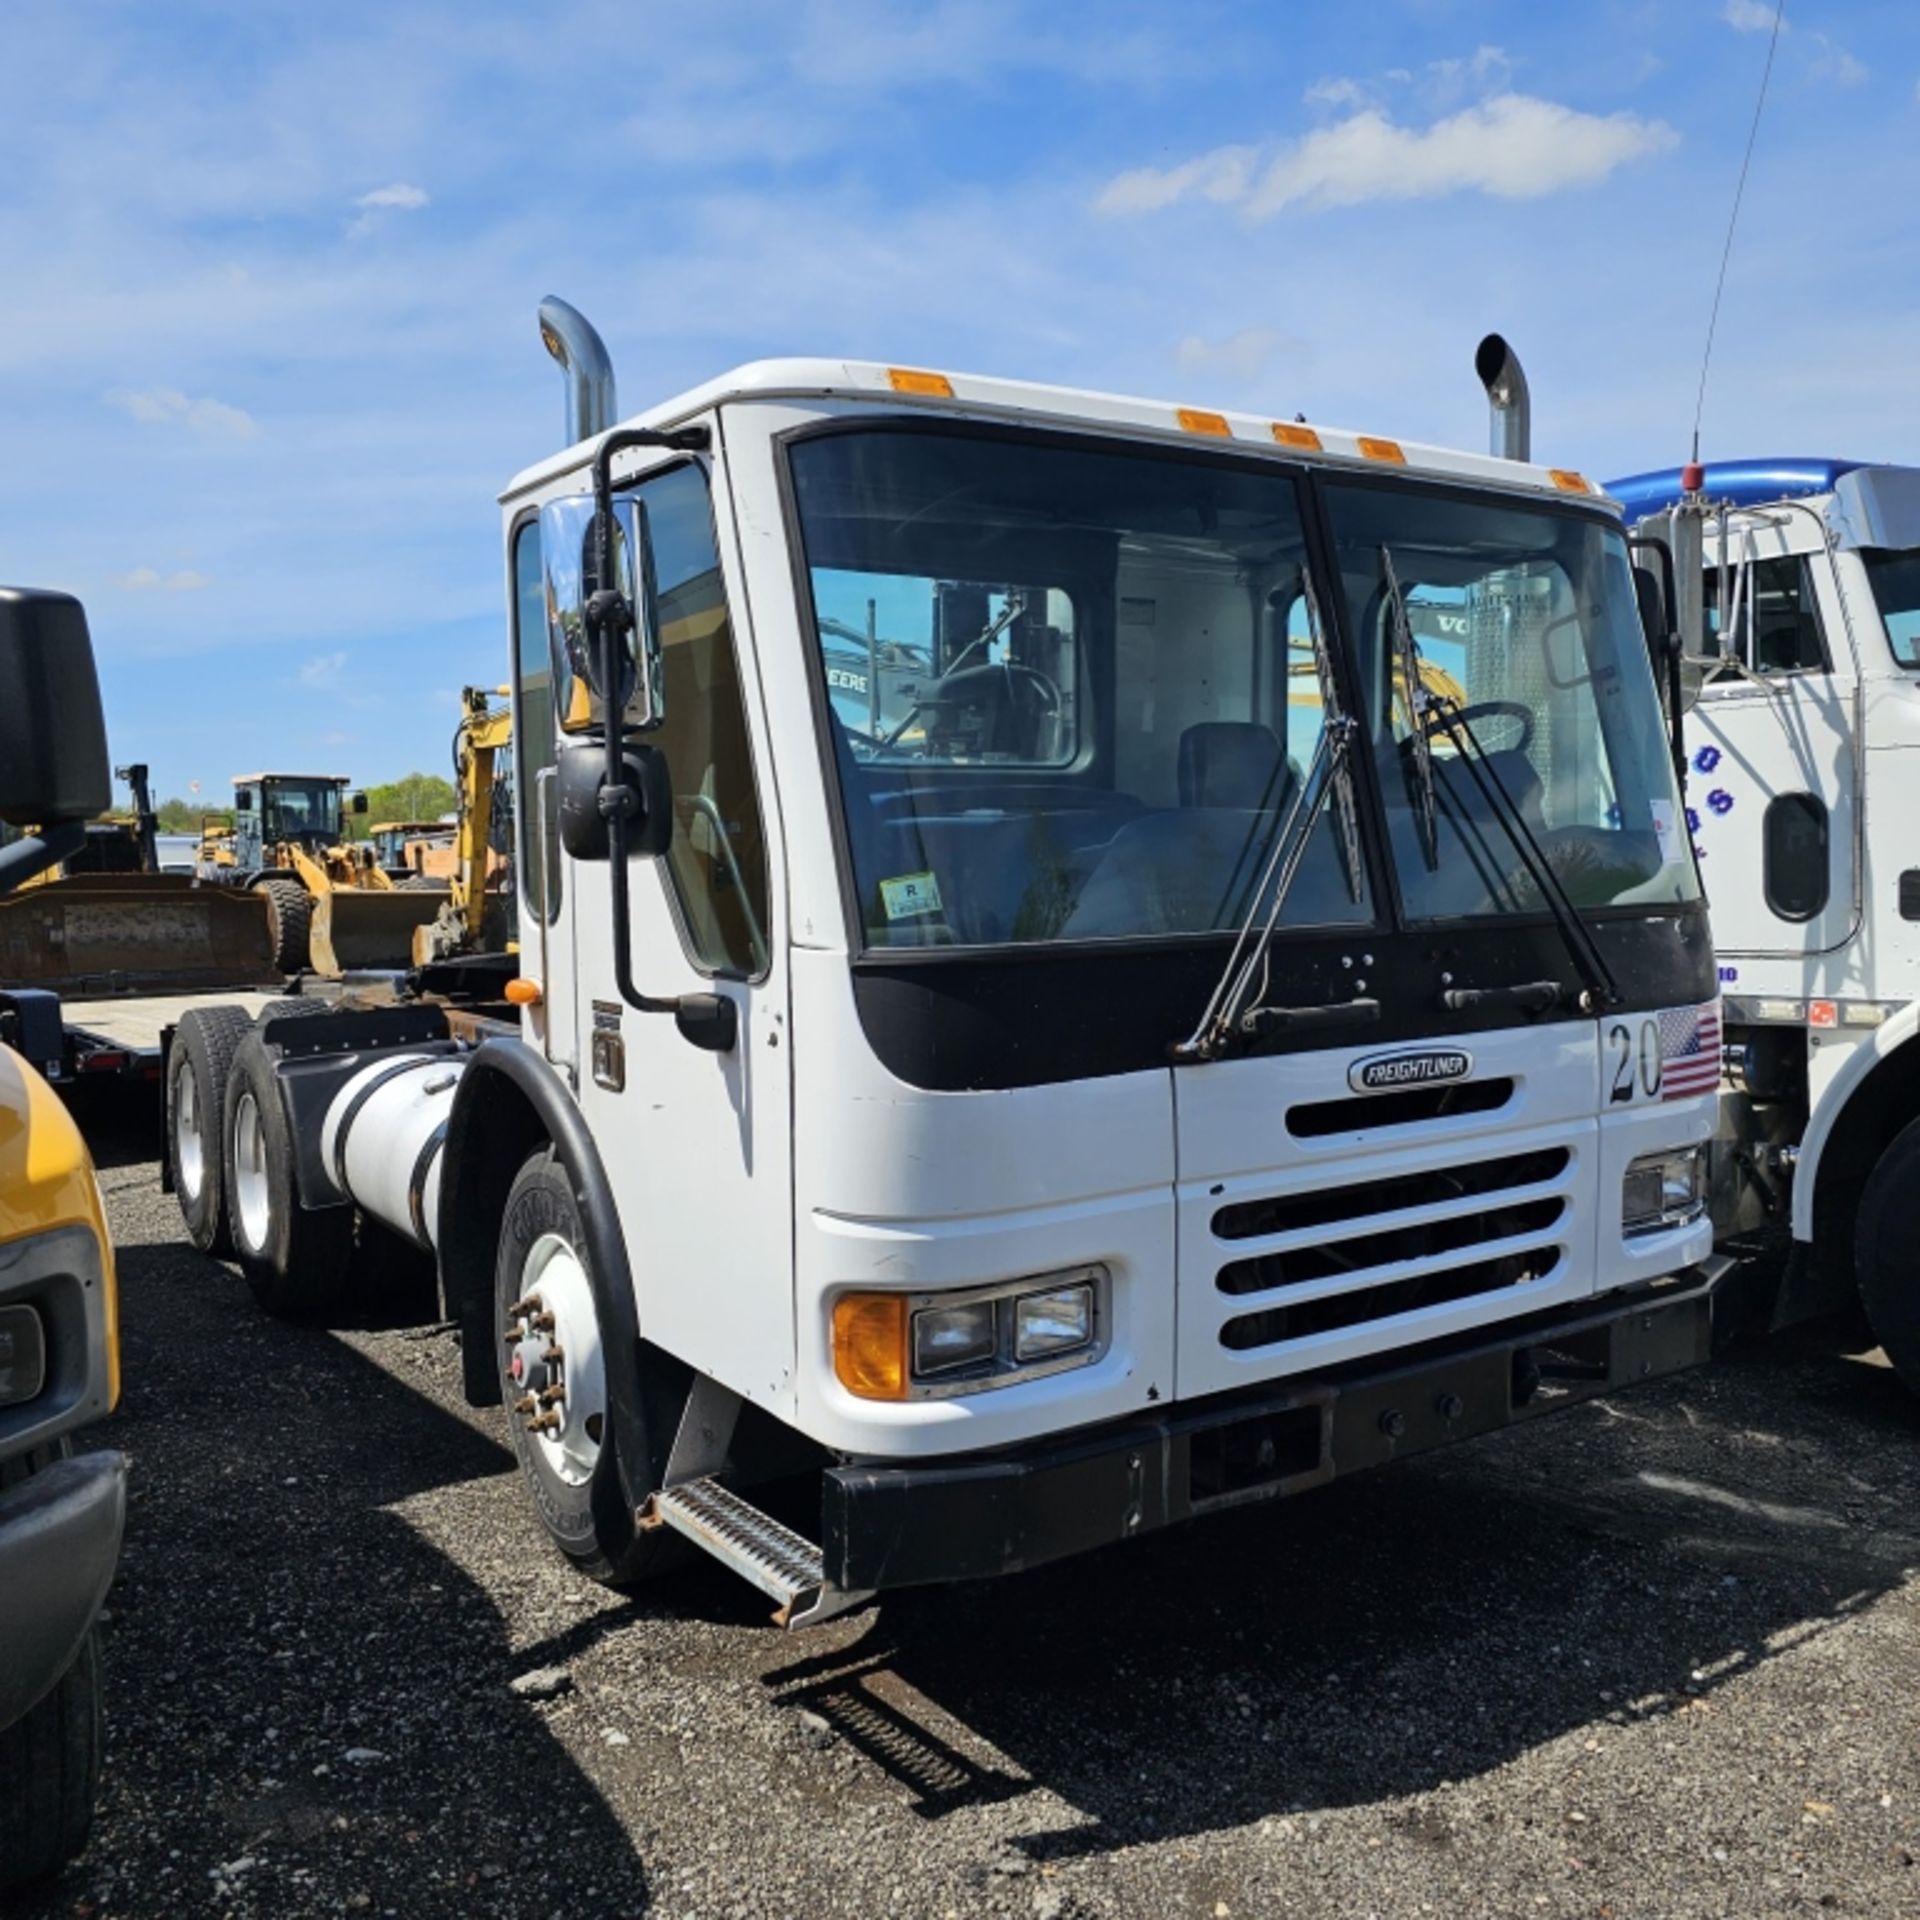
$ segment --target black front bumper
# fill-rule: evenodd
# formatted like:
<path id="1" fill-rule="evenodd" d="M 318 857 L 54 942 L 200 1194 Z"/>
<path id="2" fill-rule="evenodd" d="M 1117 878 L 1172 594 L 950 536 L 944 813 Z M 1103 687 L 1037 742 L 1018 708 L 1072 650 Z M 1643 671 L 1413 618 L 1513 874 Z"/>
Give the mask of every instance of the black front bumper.
<path id="1" fill-rule="evenodd" d="M 912 1465 L 848 1465 L 824 1475 L 822 1537 L 828 1579 L 841 1589 L 865 1591 L 1002 1574 L 1045 1563 L 1230 1506 L 1278 1498 L 1694 1366 L 1710 1356 L 1717 1296 L 1732 1264 L 1717 1256 L 1654 1287 L 1474 1331 L 1458 1339 L 1370 1359 L 1321 1377 L 1204 1400 L 1005 1452 Z"/>

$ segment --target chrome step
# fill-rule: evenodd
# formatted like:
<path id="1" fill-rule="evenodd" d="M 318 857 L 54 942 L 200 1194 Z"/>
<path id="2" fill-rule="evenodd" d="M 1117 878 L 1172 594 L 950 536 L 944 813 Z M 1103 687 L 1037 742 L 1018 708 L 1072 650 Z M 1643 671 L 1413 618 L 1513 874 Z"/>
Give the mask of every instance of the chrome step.
<path id="1" fill-rule="evenodd" d="M 688 1481 L 654 1494 L 650 1518 L 685 1535 L 779 1602 L 775 1623 L 790 1628 L 816 1624 L 859 1605 L 871 1597 L 871 1592 L 842 1590 L 829 1585 L 820 1548 L 710 1477 Z"/>

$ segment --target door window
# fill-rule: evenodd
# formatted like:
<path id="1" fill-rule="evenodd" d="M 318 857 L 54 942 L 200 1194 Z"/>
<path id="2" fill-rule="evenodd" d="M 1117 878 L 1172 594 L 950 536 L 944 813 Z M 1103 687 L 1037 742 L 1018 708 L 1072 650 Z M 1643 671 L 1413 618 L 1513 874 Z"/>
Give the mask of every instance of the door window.
<path id="1" fill-rule="evenodd" d="M 650 478 L 635 490 L 646 508 L 652 553 L 665 698 L 663 723 L 649 739 L 666 757 L 675 794 L 675 826 L 667 863 L 690 954 L 705 972 L 753 977 L 767 971 L 769 894 L 766 836 L 754 779 L 740 675 L 713 528 L 708 482 L 703 468 L 686 464 Z"/>
<path id="2" fill-rule="evenodd" d="M 1781 919 L 1798 922 L 1813 918 L 1826 906 L 1829 894 L 1828 809 L 1818 796 L 1802 792 L 1776 796 L 1767 807 L 1763 831 L 1763 884 L 1768 907 Z"/>
<path id="3" fill-rule="evenodd" d="M 1829 666 L 1809 563 L 1804 556 L 1786 555 L 1753 560 L 1748 566 L 1731 570 L 1726 583 L 1729 602 L 1737 595 L 1751 602 L 1751 620 L 1743 603 L 1737 622 L 1737 639 L 1742 646 L 1751 634 L 1751 669 L 1761 674 L 1827 670 Z M 1709 654 L 1718 650 L 1721 614 L 1722 570 L 1709 568 L 1704 575 L 1705 619 Z"/>
<path id="4" fill-rule="evenodd" d="M 556 765 L 552 690 L 553 678 L 538 520 L 530 518 L 517 529 L 513 539 L 515 653 L 518 703 L 513 740 L 516 797 L 514 809 L 521 880 L 519 891 L 531 908 L 550 923 L 559 912 L 561 879 L 556 802 L 549 783 L 544 798 L 535 786 L 540 773 Z M 540 832 L 540 816 L 545 813 L 544 834 Z"/>

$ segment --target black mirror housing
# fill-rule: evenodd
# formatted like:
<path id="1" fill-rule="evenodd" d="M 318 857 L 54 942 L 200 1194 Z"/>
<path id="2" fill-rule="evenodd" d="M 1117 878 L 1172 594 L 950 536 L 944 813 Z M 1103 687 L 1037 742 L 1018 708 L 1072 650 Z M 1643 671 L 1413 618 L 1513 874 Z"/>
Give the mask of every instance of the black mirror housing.
<path id="1" fill-rule="evenodd" d="M 86 617 L 80 602 L 68 594 L 32 589 L 0 588 L 0 818 L 21 827 L 84 820 L 109 809 L 113 796 L 103 711 Z"/>
<path id="2" fill-rule="evenodd" d="M 600 794 L 605 784 L 606 750 L 603 743 L 591 740 L 562 747 L 559 755 L 557 784 L 558 832 L 566 855 L 580 861 L 605 861 L 611 856 L 608 820 L 600 809 Z M 636 810 L 629 818 L 627 835 L 628 853 L 653 858 L 663 856 L 671 844 L 674 825 L 674 803 L 670 769 L 663 753 L 647 745 L 628 745 L 624 755 L 627 784 L 637 798 Z"/>
<path id="3" fill-rule="evenodd" d="M 367 794 L 363 791 L 354 793 L 351 799 L 351 811 L 356 815 L 365 815 L 369 810 L 369 803 Z"/>

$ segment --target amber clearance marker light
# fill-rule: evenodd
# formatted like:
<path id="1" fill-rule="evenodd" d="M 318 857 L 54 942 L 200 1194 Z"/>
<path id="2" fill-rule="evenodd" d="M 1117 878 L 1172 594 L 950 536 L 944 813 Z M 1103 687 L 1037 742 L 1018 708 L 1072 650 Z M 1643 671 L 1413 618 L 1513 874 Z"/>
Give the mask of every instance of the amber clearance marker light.
<path id="1" fill-rule="evenodd" d="M 854 1293 L 841 1296 L 834 1304 L 832 1315 L 834 1365 L 837 1378 L 853 1395 L 872 1400 L 903 1400 L 908 1386 L 907 1329 L 908 1322 L 906 1297 L 899 1294 Z"/>
<path id="2" fill-rule="evenodd" d="M 1271 423 L 1272 438 L 1280 445 L 1297 450 L 1317 452 L 1322 450 L 1322 442 L 1316 431 L 1306 426 L 1288 423 Z"/>
<path id="3" fill-rule="evenodd" d="M 1191 433 L 1220 437 L 1231 437 L 1231 428 L 1225 416 L 1217 412 L 1183 407 L 1177 410 L 1176 417 L 1181 428 Z"/>
<path id="4" fill-rule="evenodd" d="M 1405 465 L 1405 455 L 1399 444 L 1389 439 L 1367 436 L 1358 436 L 1356 440 L 1357 447 L 1362 456 L 1372 460 Z"/>
<path id="5" fill-rule="evenodd" d="M 941 373 L 891 366 L 888 370 L 889 385 L 897 392 L 947 398 L 955 397 L 949 378 Z"/>
<path id="6" fill-rule="evenodd" d="M 1564 492 L 1584 494 L 1591 492 L 1590 485 L 1580 473 L 1571 470 L 1549 469 L 1549 476 L 1552 483 L 1556 488 Z"/>
<path id="7" fill-rule="evenodd" d="M 541 1003 L 543 996 L 541 984 L 536 980 L 517 976 L 507 982 L 504 989 L 506 1001 L 517 1006 L 534 1006 Z"/>

